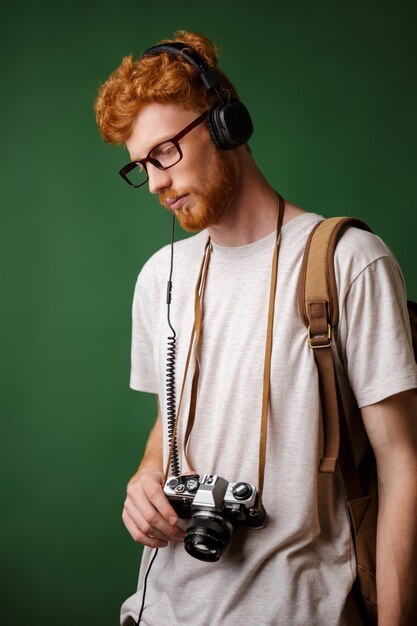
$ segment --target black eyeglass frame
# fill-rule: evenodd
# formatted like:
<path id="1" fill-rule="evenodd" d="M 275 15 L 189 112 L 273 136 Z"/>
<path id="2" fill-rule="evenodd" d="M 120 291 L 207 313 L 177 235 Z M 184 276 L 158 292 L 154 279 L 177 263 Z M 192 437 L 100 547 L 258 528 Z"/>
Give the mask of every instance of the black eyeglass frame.
<path id="1" fill-rule="evenodd" d="M 150 163 L 158 169 L 163 170 L 169 169 L 178 163 L 183 157 L 182 151 L 178 142 L 192 130 L 203 122 L 207 117 L 209 111 L 205 111 L 188 125 L 173 137 L 162 142 L 156 145 L 149 151 L 147 156 L 143 159 L 130 162 L 119 171 L 119 175 L 133 188 L 138 188 L 146 184 L 149 178 L 146 163 Z M 178 160 L 168 166 L 164 166 L 156 159 L 150 156 L 153 151 L 160 146 L 170 142 L 174 144 L 179 154 Z M 139 165 L 140 163 L 146 172 L 146 179 L 140 184 L 136 185 L 128 179 L 127 174 L 132 170 Z"/>

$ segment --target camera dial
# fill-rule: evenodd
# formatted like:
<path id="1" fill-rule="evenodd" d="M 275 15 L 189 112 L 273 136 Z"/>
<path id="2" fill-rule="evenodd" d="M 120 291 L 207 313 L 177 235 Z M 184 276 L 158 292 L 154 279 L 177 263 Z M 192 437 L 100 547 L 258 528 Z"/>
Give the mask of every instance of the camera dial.
<path id="1" fill-rule="evenodd" d="M 199 480 L 193 477 L 194 478 L 187 479 L 185 483 L 185 486 L 188 492 L 193 493 L 197 491 L 199 486 Z"/>
<path id="2" fill-rule="evenodd" d="M 249 499 L 252 494 L 252 487 L 247 483 L 243 482 L 239 482 L 234 485 L 234 486 L 232 490 L 232 493 L 234 497 L 238 500 L 245 500 Z"/>

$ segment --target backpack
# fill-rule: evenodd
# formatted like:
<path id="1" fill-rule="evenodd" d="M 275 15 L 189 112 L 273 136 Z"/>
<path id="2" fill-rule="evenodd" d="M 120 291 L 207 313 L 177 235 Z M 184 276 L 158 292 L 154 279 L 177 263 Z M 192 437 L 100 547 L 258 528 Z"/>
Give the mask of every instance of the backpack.
<path id="1" fill-rule="evenodd" d="M 318 371 L 320 398 L 323 422 L 323 452 L 319 472 L 334 472 L 338 462 L 344 482 L 350 519 L 352 536 L 357 560 L 357 576 L 354 586 L 354 591 L 364 623 L 377 626 L 376 559 L 376 537 L 378 501 L 376 461 L 370 443 L 358 468 L 355 462 L 352 443 L 340 395 L 331 345 L 333 330 L 337 325 L 339 314 L 337 290 L 334 267 L 334 253 L 338 239 L 346 227 L 353 226 L 372 232 L 366 224 L 356 218 L 327 218 L 317 224 L 310 233 L 305 249 L 298 289 L 300 317 L 307 328 L 308 344 L 313 351 Z M 417 359 L 417 304 L 409 300 L 408 305 L 414 352 Z"/>

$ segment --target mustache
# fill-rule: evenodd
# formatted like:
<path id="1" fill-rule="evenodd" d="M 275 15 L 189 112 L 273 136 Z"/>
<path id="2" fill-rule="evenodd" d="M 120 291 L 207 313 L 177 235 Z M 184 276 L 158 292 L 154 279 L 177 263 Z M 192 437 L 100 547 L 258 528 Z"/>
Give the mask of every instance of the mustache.
<path id="1" fill-rule="evenodd" d="M 193 193 L 196 194 L 196 190 L 192 188 L 176 190 L 174 188 L 170 188 L 158 194 L 160 204 L 165 207 L 169 209 L 169 202 L 171 202 L 179 197 Z"/>

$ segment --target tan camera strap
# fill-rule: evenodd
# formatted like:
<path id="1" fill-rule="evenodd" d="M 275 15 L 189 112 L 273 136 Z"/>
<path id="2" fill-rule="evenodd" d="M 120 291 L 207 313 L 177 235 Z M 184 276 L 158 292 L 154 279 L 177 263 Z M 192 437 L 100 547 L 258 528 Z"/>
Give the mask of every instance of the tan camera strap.
<path id="1" fill-rule="evenodd" d="M 189 440 L 195 420 L 199 378 L 200 374 L 199 349 L 203 325 L 203 300 L 212 247 L 209 237 L 206 243 L 195 290 L 194 307 L 194 325 L 192 330 L 180 397 L 171 444 L 165 470 L 165 481 L 167 480 L 169 471 L 171 458 L 177 431 L 178 420 L 181 410 L 188 371 L 194 346 L 194 373 L 191 387 L 190 402 L 188 418 L 184 439 L 184 454 L 189 471 L 195 472 L 189 456 L 188 449 Z M 280 237 L 285 207 L 285 201 L 278 193 L 278 206 L 276 236 L 272 261 L 266 342 L 264 364 L 262 403 L 259 450 L 258 485 L 258 510 L 261 510 L 264 481 L 266 455 L 268 415 L 270 392 L 270 381 L 274 318 Z"/>
<path id="2" fill-rule="evenodd" d="M 278 209 L 276 233 L 276 237 L 272 262 L 270 285 L 270 294 L 268 312 L 268 319 L 264 366 L 262 405 L 259 453 L 258 482 L 258 512 L 262 506 L 262 498 L 264 482 L 267 436 L 268 413 L 270 393 L 270 383 L 271 361 L 273 337 L 273 329 L 277 281 L 279 249 L 281 237 L 281 231 L 285 207 L 285 202 L 281 195 L 278 194 Z"/>

